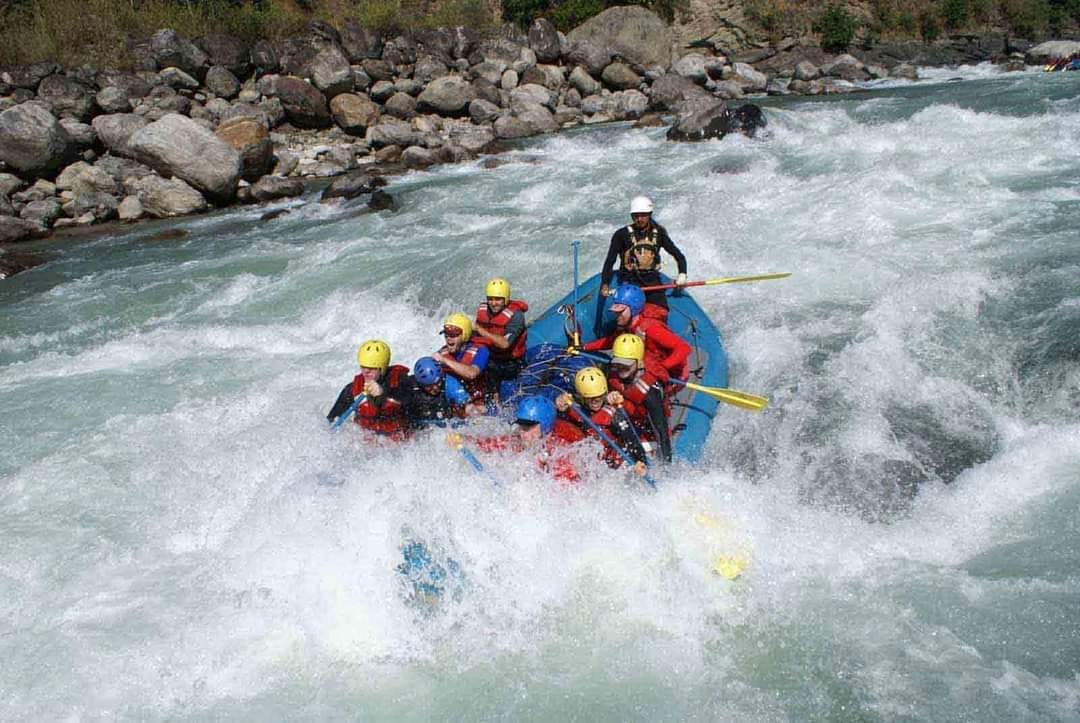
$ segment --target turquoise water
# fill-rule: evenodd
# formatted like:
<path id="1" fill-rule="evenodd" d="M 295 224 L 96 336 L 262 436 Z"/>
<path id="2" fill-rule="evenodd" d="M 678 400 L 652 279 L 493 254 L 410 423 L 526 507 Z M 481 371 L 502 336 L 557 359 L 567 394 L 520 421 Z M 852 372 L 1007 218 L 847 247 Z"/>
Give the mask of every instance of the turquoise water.
<path id="1" fill-rule="evenodd" d="M 592 128 L 538 140 L 492 170 L 468 163 L 394 180 L 400 213 L 371 215 L 303 199 L 286 218 L 260 223 L 261 207 L 185 221 L 186 238 L 150 242 L 150 226 L 57 249 L 53 262 L 0 284 L 0 719 L 96 719 L 1080 720 L 1080 145 L 1080 78 L 1070 75 L 973 73 L 961 80 L 881 88 L 855 97 L 769 101 L 769 136 L 696 145 L 667 145 L 662 129 Z M 698 278 L 792 270 L 786 281 L 703 289 L 696 295 L 726 336 L 733 387 L 769 396 L 772 407 L 760 416 L 723 406 L 700 468 L 666 470 L 654 494 L 603 468 L 582 489 L 560 490 L 520 458 L 488 460 L 507 485 L 495 490 L 432 436 L 391 450 L 367 447 L 350 431 L 329 435 L 323 415 L 354 370 L 355 347 L 366 337 L 385 337 L 404 364 L 436 348 L 441 317 L 476 305 L 488 275 L 503 274 L 538 311 L 564 294 L 571 280 L 570 240 L 581 239 L 585 273 L 597 270 L 630 196 L 648 192 Z M 466 595 L 428 615 L 405 603 L 394 568 L 406 537 L 419 537 L 463 563 Z M 708 571 L 718 554 L 746 559 L 745 574 L 732 583 Z"/>

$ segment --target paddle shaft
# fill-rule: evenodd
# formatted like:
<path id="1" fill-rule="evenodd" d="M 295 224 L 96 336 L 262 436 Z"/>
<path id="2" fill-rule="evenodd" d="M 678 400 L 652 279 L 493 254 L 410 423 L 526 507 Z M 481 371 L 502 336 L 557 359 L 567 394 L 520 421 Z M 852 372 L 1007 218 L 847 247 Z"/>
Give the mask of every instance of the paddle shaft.
<path id="1" fill-rule="evenodd" d="M 575 345 L 580 344 L 580 336 L 577 324 L 577 312 L 579 292 L 579 256 L 580 240 L 575 240 L 571 243 L 573 251 L 573 280 L 574 284 L 573 313 L 573 324 L 574 326 L 573 337 Z"/>
<path id="2" fill-rule="evenodd" d="M 361 404 L 366 400 L 366 395 L 361 394 L 353 402 L 331 425 L 331 429 L 338 429 L 346 420 L 350 418 L 359 406 Z"/>
<path id="3" fill-rule="evenodd" d="M 596 433 L 598 437 L 619 455 L 629 466 L 634 466 L 636 463 L 617 443 L 592 420 L 586 410 L 575 403 L 570 406 L 584 422 Z M 656 482 L 650 475 L 645 474 L 643 478 L 651 487 L 656 488 Z"/>
<path id="4" fill-rule="evenodd" d="M 722 278 L 698 281 L 692 281 L 682 285 L 682 288 L 705 286 L 780 279 L 790 276 L 792 272 L 781 272 L 768 274 L 750 276 Z M 641 287 L 642 292 L 680 288 L 676 283 L 669 284 L 646 286 Z"/>

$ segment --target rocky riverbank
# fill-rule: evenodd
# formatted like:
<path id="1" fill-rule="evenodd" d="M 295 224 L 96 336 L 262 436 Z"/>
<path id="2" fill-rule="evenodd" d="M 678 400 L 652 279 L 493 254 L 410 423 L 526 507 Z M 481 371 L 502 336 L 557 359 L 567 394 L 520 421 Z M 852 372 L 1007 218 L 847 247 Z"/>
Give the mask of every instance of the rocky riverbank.
<path id="1" fill-rule="evenodd" d="M 662 19 L 640 7 L 611 8 L 564 35 L 545 20 L 535 21 L 526 34 L 507 26 L 498 37 L 480 38 L 468 28 L 445 28 L 392 37 L 350 23 L 340 29 L 314 21 L 303 35 L 275 44 L 261 41 L 249 46 L 231 36 L 211 35 L 191 40 L 165 28 L 132 49 L 133 70 L 65 69 L 50 61 L 0 73 L 0 244 L 41 237 L 56 229 L 187 215 L 236 203 L 260 203 L 302 194 L 307 179 L 339 177 L 323 194 L 324 200 L 366 198 L 374 209 L 393 209 L 393 195 L 379 189 L 388 173 L 474 158 L 498 150 L 502 142 L 579 125 L 624 120 L 660 123 L 656 113 L 675 116 L 668 138 L 697 141 L 735 131 L 751 133 L 763 121 L 759 114 L 731 112 L 726 103 L 760 95 L 846 93 L 859 90 L 861 81 L 888 77 L 917 78 L 916 64 L 941 64 L 992 60 L 1023 68 L 1024 54 L 1010 54 L 1005 38 L 964 36 L 934 45 L 882 46 L 832 57 L 796 38 L 734 52 L 710 38 L 679 45 Z M 5 276 L 18 270 L 9 247 L 0 260 Z M 1027 62 L 1040 62 L 1037 48 Z"/>

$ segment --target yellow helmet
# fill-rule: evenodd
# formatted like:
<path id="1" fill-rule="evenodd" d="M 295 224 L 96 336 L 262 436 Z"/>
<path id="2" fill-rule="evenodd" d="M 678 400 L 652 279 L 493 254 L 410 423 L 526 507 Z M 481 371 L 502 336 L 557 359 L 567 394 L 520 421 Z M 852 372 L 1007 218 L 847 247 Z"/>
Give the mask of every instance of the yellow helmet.
<path id="1" fill-rule="evenodd" d="M 359 347 L 357 355 L 358 362 L 361 367 L 372 368 L 378 368 L 382 373 L 386 371 L 390 364 L 391 352 L 389 345 L 385 342 L 380 340 L 373 339 L 363 342 Z"/>
<path id="2" fill-rule="evenodd" d="M 632 359 L 640 363 L 644 360 L 645 348 L 643 340 L 635 334 L 625 333 L 618 336 L 615 340 L 612 347 L 612 356 L 617 358 Z"/>
<path id="3" fill-rule="evenodd" d="M 605 395 L 608 390 L 607 381 L 602 371 L 595 367 L 588 367 L 578 371 L 575 377 L 575 389 L 582 398 L 587 399 L 593 398 Z"/>
<path id="4" fill-rule="evenodd" d="M 501 278 L 493 278 L 487 282 L 485 289 L 485 296 L 490 297 L 502 298 L 508 300 L 510 299 L 511 288 L 509 282 Z"/>
<path id="5" fill-rule="evenodd" d="M 471 338 L 472 330 L 472 322 L 468 316 L 461 312 L 457 312 L 448 316 L 444 322 L 444 327 L 455 327 L 462 330 L 462 341 L 467 342 Z"/>

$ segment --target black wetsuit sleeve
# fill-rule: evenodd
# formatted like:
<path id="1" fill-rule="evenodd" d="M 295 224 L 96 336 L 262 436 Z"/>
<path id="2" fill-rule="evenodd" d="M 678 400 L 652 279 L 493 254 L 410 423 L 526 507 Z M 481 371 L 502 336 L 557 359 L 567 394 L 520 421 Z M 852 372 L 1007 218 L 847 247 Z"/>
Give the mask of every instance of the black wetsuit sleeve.
<path id="1" fill-rule="evenodd" d="M 652 386 L 644 398 L 644 405 L 648 420 L 660 449 L 660 456 L 666 462 L 670 462 L 672 458 L 672 452 L 670 435 L 667 418 L 664 412 L 663 401 L 663 390 L 657 386 Z"/>
<path id="2" fill-rule="evenodd" d="M 509 342 L 511 350 L 520 336 L 526 329 L 526 324 L 523 311 L 515 311 L 506 327 L 505 338 Z"/>
<path id="3" fill-rule="evenodd" d="M 354 400 L 352 392 L 352 383 L 350 382 L 342 389 L 337 399 L 328 414 L 327 419 L 332 422 L 341 416 L 348 408 Z"/>
<path id="4" fill-rule="evenodd" d="M 636 462 L 644 462 L 647 458 L 646 452 L 637 437 L 628 418 L 625 414 L 616 414 L 609 427 L 615 442 Z"/>
<path id="5" fill-rule="evenodd" d="M 627 232 L 625 227 L 621 227 L 613 233 L 601 273 L 601 284 L 610 286 L 612 276 L 615 262 L 619 257 L 624 245 Z"/>
<path id="6" fill-rule="evenodd" d="M 659 226 L 659 240 L 661 248 L 668 252 L 676 261 L 679 273 L 687 273 L 687 262 L 685 256 L 671 239 L 665 228 Z"/>

